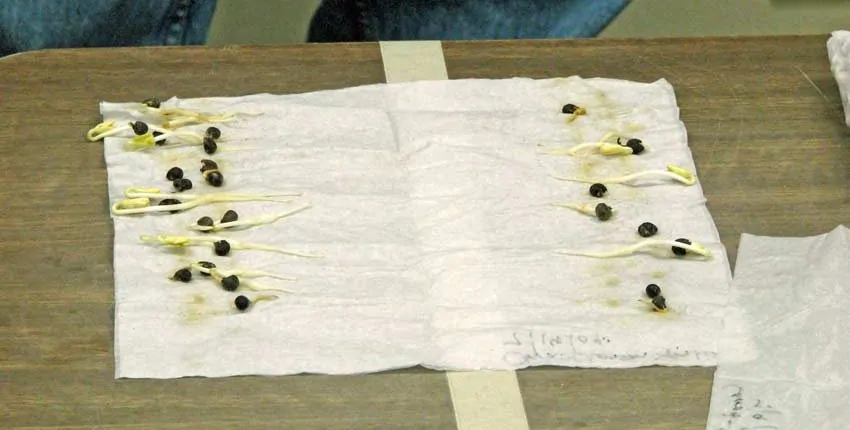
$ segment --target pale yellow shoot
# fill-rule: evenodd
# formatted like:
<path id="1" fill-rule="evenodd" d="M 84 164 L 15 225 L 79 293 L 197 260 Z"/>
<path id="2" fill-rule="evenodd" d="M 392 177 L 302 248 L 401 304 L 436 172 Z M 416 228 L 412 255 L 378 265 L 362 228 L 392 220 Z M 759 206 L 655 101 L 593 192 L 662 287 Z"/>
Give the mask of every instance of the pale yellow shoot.
<path id="1" fill-rule="evenodd" d="M 630 147 L 609 143 L 601 143 L 599 147 L 600 152 L 604 155 L 609 156 L 615 156 L 632 155 L 633 151 Z"/>
<path id="2" fill-rule="evenodd" d="M 109 120 L 100 123 L 88 131 L 86 135 L 88 140 L 93 141 L 100 140 L 100 135 L 109 131 L 113 129 L 116 124 L 114 120 Z"/>
<path id="3" fill-rule="evenodd" d="M 677 175 L 683 178 L 687 184 L 691 185 L 696 181 L 695 177 L 692 173 L 685 169 L 671 164 L 668 164 L 666 167 L 668 171 Z"/>
<path id="4" fill-rule="evenodd" d="M 128 199 L 124 199 L 119 201 L 113 206 L 113 210 L 132 209 L 144 208 L 150 206 L 151 202 L 149 198 L 132 198 Z"/>

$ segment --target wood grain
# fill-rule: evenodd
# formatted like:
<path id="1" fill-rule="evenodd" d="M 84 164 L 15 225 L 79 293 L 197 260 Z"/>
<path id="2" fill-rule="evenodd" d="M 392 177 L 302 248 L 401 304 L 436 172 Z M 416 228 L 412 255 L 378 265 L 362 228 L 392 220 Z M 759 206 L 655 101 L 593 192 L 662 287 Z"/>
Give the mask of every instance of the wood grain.
<path id="1" fill-rule="evenodd" d="M 0 213 L 0 405 L 0 427 L 229 428 L 245 425 L 252 428 L 344 429 L 353 428 L 446 429 L 455 427 L 449 392 L 443 373 L 415 369 L 364 376 L 333 377 L 309 375 L 290 377 L 187 378 L 174 380 L 114 380 L 112 341 L 112 227 L 106 201 L 106 175 L 101 147 L 84 141 L 84 132 L 99 120 L 97 103 L 159 97 L 235 96 L 256 93 L 292 93 L 384 82 L 382 63 L 376 43 L 263 47 L 87 49 L 28 53 L 0 59 L 0 195 L 5 207 Z M 823 36 L 778 38 L 479 42 L 444 42 L 449 78 L 552 77 L 576 74 L 650 81 L 664 77 L 674 85 L 709 206 L 733 261 L 740 232 L 794 236 L 822 233 L 850 220 L 850 135 L 843 126 L 837 90 L 829 72 Z M 612 371 L 541 368 L 518 372 L 531 429 L 704 429 L 712 368 L 652 368 Z"/>

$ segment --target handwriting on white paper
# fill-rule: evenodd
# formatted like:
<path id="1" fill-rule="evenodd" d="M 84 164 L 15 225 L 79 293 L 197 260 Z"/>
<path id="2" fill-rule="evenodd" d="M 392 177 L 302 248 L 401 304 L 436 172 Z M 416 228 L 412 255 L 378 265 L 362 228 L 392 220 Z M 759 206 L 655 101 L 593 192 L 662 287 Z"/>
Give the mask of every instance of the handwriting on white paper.
<path id="1" fill-rule="evenodd" d="M 690 357 L 699 361 L 716 359 L 717 353 L 712 351 L 695 351 L 674 347 L 666 348 L 662 350 L 624 353 L 621 345 L 608 336 L 590 332 L 586 333 L 556 333 L 533 330 L 513 331 L 510 339 L 504 343 L 506 351 L 502 358 L 507 364 L 518 366 L 549 364 L 556 360 L 576 363 L 621 362 L 637 361 L 648 362 L 665 359 Z"/>
<path id="2" fill-rule="evenodd" d="M 781 430 L 785 428 L 785 416 L 769 401 L 756 396 L 750 396 L 742 386 L 734 384 L 726 384 L 721 388 L 719 396 L 715 396 L 712 402 L 721 402 L 722 408 L 720 423 L 716 430 Z"/>

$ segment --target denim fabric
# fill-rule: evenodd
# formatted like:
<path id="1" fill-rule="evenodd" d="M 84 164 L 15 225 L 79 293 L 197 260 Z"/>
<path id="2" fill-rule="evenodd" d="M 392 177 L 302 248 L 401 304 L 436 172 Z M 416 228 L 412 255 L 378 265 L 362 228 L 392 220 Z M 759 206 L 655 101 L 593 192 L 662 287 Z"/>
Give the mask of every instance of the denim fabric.
<path id="1" fill-rule="evenodd" d="M 195 45 L 205 43 L 209 26 L 216 6 L 216 0 L 0 0 L 0 56 L 23 51 L 51 48 L 159 45 Z"/>
<path id="2" fill-rule="evenodd" d="M 395 40 L 449 40 L 562 38 L 595 37 L 628 5 L 628 0 L 324 0 L 314 16 L 308 35 L 308 42 L 321 42 Z"/>

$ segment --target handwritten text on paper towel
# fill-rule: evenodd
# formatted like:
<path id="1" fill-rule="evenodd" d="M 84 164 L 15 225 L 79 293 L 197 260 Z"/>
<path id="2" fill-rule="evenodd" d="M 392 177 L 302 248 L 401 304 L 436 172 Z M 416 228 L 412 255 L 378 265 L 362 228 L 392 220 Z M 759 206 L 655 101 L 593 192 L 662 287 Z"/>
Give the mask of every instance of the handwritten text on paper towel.
<path id="1" fill-rule="evenodd" d="M 555 333 L 533 330 L 513 331 L 510 339 L 504 343 L 507 350 L 502 359 L 508 364 L 517 366 L 536 365 L 552 359 L 584 363 L 607 361 L 614 361 L 657 360 L 661 359 L 692 356 L 698 360 L 716 359 L 717 352 L 680 350 L 679 348 L 667 348 L 662 351 L 632 353 L 614 352 L 618 350 L 616 343 L 611 337 L 594 333 Z"/>
<path id="2" fill-rule="evenodd" d="M 776 410 L 771 404 L 759 398 L 754 399 L 746 397 L 744 387 L 734 384 L 727 384 L 722 389 L 723 393 L 721 398 L 727 398 L 728 402 L 723 411 L 724 422 L 715 430 L 783 430 L 784 426 L 784 417 L 781 411 Z"/>

